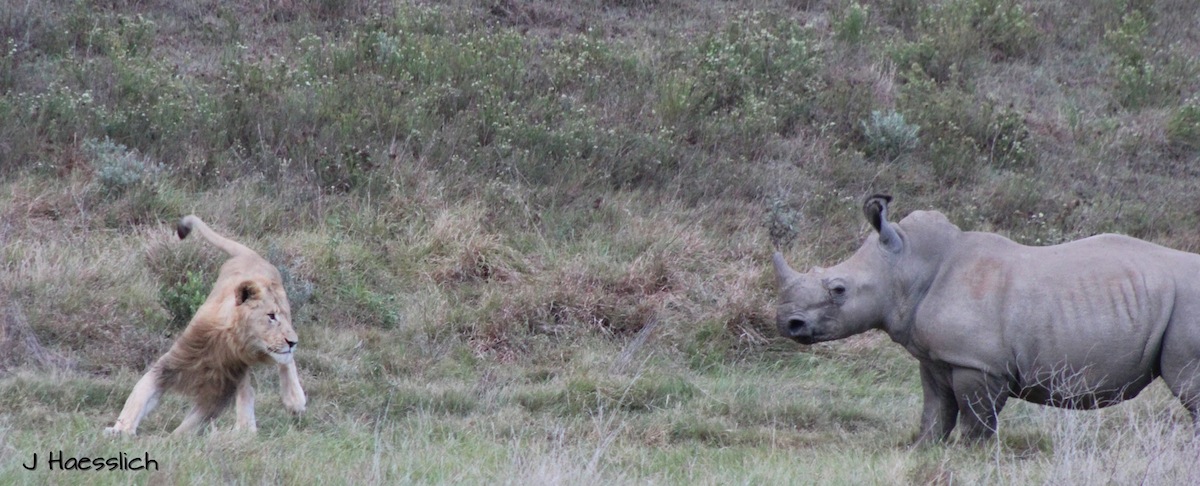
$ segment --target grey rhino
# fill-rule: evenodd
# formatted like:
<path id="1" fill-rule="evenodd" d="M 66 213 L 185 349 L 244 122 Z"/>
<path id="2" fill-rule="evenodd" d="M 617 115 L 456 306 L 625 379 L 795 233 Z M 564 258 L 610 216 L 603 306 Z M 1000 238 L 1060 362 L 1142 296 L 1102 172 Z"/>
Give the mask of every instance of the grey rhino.
<path id="1" fill-rule="evenodd" d="M 919 360 L 924 403 L 917 443 L 945 440 L 961 418 L 965 440 L 987 439 L 996 431 L 997 415 L 1009 397 L 1063 408 L 1094 409 L 1131 399 L 1159 375 L 1190 413 L 1199 436 L 1200 399 L 1200 255 L 1175 250 L 1127 236 L 1105 234 L 1054 246 L 1028 247 L 993 233 L 962 231 L 938 211 L 915 211 L 896 224 L 886 220 L 891 196 L 875 195 L 866 199 L 863 210 L 874 231 L 851 258 L 828 269 L 816 268 L 803 274 L 791 269 L 778 251 L 772 256 L 780 291 L 776 325 L 783 335 L 805 345 L 840 339 L 874 329 L 882 330 Z"/>

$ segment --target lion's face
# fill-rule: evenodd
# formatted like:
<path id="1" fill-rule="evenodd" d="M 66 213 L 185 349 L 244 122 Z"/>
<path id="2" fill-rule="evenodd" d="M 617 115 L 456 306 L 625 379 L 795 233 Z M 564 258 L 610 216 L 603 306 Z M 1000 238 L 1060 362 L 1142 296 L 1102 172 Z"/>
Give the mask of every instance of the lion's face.
<path id="1" fill-rule="evenodd" d="M 239 286 L 237 297 L 237 307 L 240 321 L 248 341 L 249 347 L 269 356 L 277 363 L 286 364 L 292 360 L 298 337 L 292 325 L 289 303 L 281 284 L 274 282 L 260 282 L 248 281 Z"/>

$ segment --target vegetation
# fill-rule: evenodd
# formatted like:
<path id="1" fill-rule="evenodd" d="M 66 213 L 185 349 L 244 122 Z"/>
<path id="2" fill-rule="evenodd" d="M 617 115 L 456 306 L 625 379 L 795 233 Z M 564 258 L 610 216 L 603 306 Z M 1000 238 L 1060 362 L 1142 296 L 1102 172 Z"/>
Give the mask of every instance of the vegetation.
<path id="1" fill-rule="evenodd" d="M 1184 0 L 904 0 L 711 2 L 602 0 L 294 1 L 289 2 L 0 0 L 0 477 L 4 483 L 74 482 L 77 472 L 24 471 L 32 452 L 100 456 L 150 451 L 161 471 L 88 475 L 99 482 L 308 482 L 761 483 L 792 482 L 870 483 L 1197 482 L 1200 472 L 1185 410 L 1158 384 L 1131 403 L 1100 412 L 1067 412 L 1014 403 L 1002 415 L 998 441 L 975 447 L 908 448 L 921 408 L 916 363 L 881 334 L 804 348 L 776 337 L 769 255 L 778 244 L 798 268 L 834 263 L 856 249 L 865 233 L 858 204 L 870 192 L 894 194 L 898 219 L 914 209 L 937 208 L 965 229 L 999 232 L 1026 244 L 1050 244 L 1103 232 L 1121 232 L 1187 251 L 1200 251 L 1195 188 L 1200 179 L 1200 13 Z M 209 289 L 223 256 L 195 241 L 177 241 L 172 224 L 190 212 L 255 249 L 281 268 L 292 300 L 310 411 L 296 420 L 281 409 L 270 370 L 258 373 L 259 436 L 231 435 L 232 413 L 203 439 L 167 437 L 185 413 L 183 401 L 168 397 L 131 442 L 102 438 L 142 370 L 165 349 Z"/>

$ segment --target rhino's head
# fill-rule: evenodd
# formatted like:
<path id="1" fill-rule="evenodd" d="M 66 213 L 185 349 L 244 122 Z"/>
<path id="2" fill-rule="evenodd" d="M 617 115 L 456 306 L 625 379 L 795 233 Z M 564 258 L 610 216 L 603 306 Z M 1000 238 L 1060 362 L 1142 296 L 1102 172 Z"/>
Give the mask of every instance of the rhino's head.
<path id="1" fill-rule="evenodd" d="M 804 344 L 840 339 L 875 328 L 883 328 L 890 317 L 896 315 L 895 306 L 908 304 L 903 294 L 920 285 L 912 285 L 937 268 L 934 259 L 940 258 L 940 243 L 948 231 L 959 231 L 939 213 L 916 212 L 899 225 L 887 221 L 887 211 L 891 196 L 875 195 L 865 201 L 863 210 L 874 231 L 851 258 L 830 268 L 815 267 L 807 273 L 800 273 L 790 267 L 779 252 L 774 254 L 773 261 L 778 280 L 780 297 L 777 309 L 777 326 L 782 335 Z"/>

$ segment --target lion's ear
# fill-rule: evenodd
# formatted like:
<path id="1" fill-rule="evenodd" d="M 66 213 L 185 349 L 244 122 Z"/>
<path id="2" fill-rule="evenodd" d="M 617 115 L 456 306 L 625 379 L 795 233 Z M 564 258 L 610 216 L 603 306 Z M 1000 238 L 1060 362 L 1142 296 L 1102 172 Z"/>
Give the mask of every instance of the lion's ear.
<path id="1" fill-rule="evenodd" d="M 252 281 L 245 281 L 237 287 L 235 295 L 237 305 L 243 305 L 246 301 L 259 298 L 261 294 L 261 290 L 259 286 Z"/>

